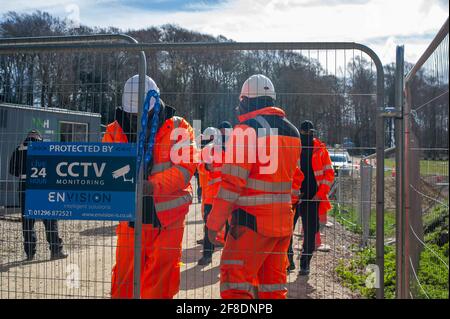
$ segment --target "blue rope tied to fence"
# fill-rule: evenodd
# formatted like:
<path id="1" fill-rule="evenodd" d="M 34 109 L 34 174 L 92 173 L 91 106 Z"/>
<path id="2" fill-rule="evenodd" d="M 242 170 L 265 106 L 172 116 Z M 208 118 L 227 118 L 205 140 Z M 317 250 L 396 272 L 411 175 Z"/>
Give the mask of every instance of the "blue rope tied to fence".
<path id="1" fill-rule="evenodd" d="M 139 177 L 139 172 L 141 165 L 143 158 L 144 160 L 144 172 L 147 172 L 148 165 L 152 158 L 155 139 L 156 134 L 158 127 L 159 122 L 160 102 L 160 96 L 158 92 L 154 90 L 150 90 L 147 94 L 144 103 L 142 116 L 141 121 L 141 130 L 139 138 L 138 148 L 137 165 L 137 174 Z M 152 97 L 155 99 L 154 112 L 151 122 L 150 134 L 148 140 L 147 149 L 144 155 L 144 147 L 146 136 L 148 116 L 150 105 L 150 101 Z"/>

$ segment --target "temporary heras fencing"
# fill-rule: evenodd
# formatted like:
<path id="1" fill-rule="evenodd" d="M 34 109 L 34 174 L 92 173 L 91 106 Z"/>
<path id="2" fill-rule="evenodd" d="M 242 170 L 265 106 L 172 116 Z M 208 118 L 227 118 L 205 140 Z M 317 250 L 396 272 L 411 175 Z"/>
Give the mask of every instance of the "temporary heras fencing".
<path id="1" fill-rule="evenodd" d="M 402 140 L 403 159 L 399 163 L 401 193 L 404 197 L 399 204 L 401 208 L 399 234 L 400 248 L 398 252 L 400 277 L 398 277 L 397 296 L 404 298 L 448 298 L 448 275 L 449 271 L 448 254 L 448 215 L 449 173 L 448 168 L 449 144 L 448 140 L 449 90 L 449 24 L 448 19 L 424 53 L 406 76 L 404 84 L 405 100 L 403 112 L 403 132 L 404 140 Z"/>
<path id="2" fill-rule="evenodd" d="M 0 41 L 1 214 L 0 225 L 0 288 L 2 298 L 109 298 L 111 289 L 111 270 L 115 262 L 117 221 L 59 220 L 58 233 L 69 256 L 61 260 L 50 260 L 42 221 L 36 221 L 37 255 L 33 261 L 24 261 L 24 253 L 20 203 L 17 190 L 19 181 L 9 173 L 8 164 L 11 153 L 23 140 L 30 129 L 38 129 L 48 141 L 74 142 L 97 142 L 101 140 L 106 125 L 114 120 L 115 110 L 122 102 L 123 85 L 129 77 L 139 73 L 139 106 L 144 102 L 144 74 L 151 76 L 159 86 L 164 102 L 175 107 L 178 115 L 190 122 L 200 121 L 196 134 L 210 126 L 216 127 L 224 119 L 236 124 L 235 107 L 238 103 L 241 85 L 251 74 L 262 73 L 273 80 L 277 94 L 277 104 L 285 110 L 288 118 L 297 127 L 306 119 L 312 120 L 316 126 L 319 138 L 327 144 L 336 173 L 330 197 L 333 208 L 328 214 L 328 225 L 321 228 L 321 242 L 326 245 L 324 251 L 316 252 L 312 262 L 312 271 L 309 277 L 299 277 L 296 271 L 288 274 L 288 298 L 356 298 L 361 295 L 345 285 L 345 271 L 374 272 L 374 280 L 367 285 L 379 298 L 383 298 L 384 244 L 384 211 L 395 211 L 395 200 L 385 208 L 385 141 L 391 128 L 385 128 L 384 95 L 384 73 L 380 60 L 374 52 L 365 46 L 355 43 L 244 43 L 226 42 L 204 43 L 140 43 L 127 36 L 100 35 L 92 36 L 4 39 Z M 177 298 L 220 298 L 219 269 L 221 249 L 216 250 L 211 264 L 204 267 L 196 264 L 202 255 L 203 223 L 201 208 L 201 196 L 197 178 L 192 178 L 194 200 L 186 217 L 182 246 L 181 277 Z M 366 269 L 357 269 L 352 262 L 362 246 L 376 251 L 375 263 Z M 135 249 L 139 253 L 141 243 L 141 201 L 136 200 Z M 298 268 L 302 234 L 299 220 L 293 235 L 295 262 Z M 134 293 L 138 298 L 141 270 L 139 266 L 134 269 Z M 142 183 L 137 183 L 137 198 L 142 196 Z M 392 191 L 386 197 L 395 198 L 395 186 L 388 185 Z M 140 254 L 135 253 L 133 259 L 140 261 Z"/>

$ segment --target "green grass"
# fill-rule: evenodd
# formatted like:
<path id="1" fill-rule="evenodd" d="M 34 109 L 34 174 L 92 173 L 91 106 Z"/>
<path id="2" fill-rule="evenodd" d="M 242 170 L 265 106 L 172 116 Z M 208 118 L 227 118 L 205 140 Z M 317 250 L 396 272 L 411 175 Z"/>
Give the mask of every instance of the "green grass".
<path id="1" fill-rule="evenodd" d="M 421 160 L 420 163 L 420 171 L 421 175 L 441 175 L 448 176 L 449 172 L 448 167 L 449 163 L 447 161 Z M 388 168 L 393 169 L 395 166 L 395 159 L 390 158 L 386 158 L 385 161 L 385 168 Z M 385 171 L 385 177 L 386 175 L 390 176 L 391 175 L 391 171 L 387 171 L 386 173 Z"/>
<path id="2" fill-rule="evenodd" d="M 376 298 L 376 289 L 367 286 L 366 281 L 368 278 L 368 272 L 366 272 L 366 267 L 371 264 L 376 264 L 376 254 L 374 248 L 367 248 L 358 252 L 357 251 L 355 258 L 347 262 L 340 260 L 338 265 L 336 268 L 336 272 L 341 281 L 344 286 L 349 288 L 353 291 L 358 292 L 365 298 Z M 385 249 L 385 271 L 384 275 L 385 291 L 385 298 L 390 299 L 395 298 L 395 285 L 396 283 L 395 278 L 396 274 L 395 269 L 395 254 L 394 247 L 388 245 Z"/>
<path id="3" fill-rule="evenodd" d="M 330 212 L 330 215 L 334 217 L 337 221 L 347 229 L 355 233 L 362 234 L 362 227 L 358 225 L 359 213 L 358 209 L 353 207 L 348 207 L 343 206 L 339 209 L 336 204 Z M 395 236 L 395 213 L 390 211 L 385 211 L 384 219 L 384 223 L 385 237 L 391 237 Z M 376 211 L 372 210 L 370 215 L 369 230 L 369 235 L 374 236 L 376 232 Z"/>
<path id="4" fill-rule="evenodd" d="M 449 271 L 447 267 L 449 258 L 449 213 L 448 208 L 443 205 L 438 205 L 431 212 L 424 216 L 424 225 L 425 241 L 427 248 L 422 251 L 420 256 L 418 273 L 417 274 L 420 284 L 419 286 L 413 278 L 411 281 L 411 289 L 416 298 L 449 299 Z M 358 291 L 363 297 L 370 298 L 375 298 L 376 289 L 367 287 L 366 282 L 368 275 L 366 268 L 369 264 L 376 264 L 374 248 L 370 247 L 356 253 L 354 258 L 350 260 L 341 260 L 336 268 L 336 272 L 341 281 L 344 286 L 348 287 L 353 291 Z M 385 246 L 385 272 L 384 276 L 385 290 L 385 298 L 395 298 L 396 271 L 395 266 L 395 246 Z M 337 220 L 342 219 L 342 214 L 337 214 Z M 358 231 L 358 229 L 353 228 L 353 231 Z"/>

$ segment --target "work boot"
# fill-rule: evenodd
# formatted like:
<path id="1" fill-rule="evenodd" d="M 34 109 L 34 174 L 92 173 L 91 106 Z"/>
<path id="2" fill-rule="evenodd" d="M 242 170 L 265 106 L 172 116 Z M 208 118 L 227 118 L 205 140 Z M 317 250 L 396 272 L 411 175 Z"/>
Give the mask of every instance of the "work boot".
<path id="1" fill-rule="evenodd" d="M 205 266 L 211 263 L 212 261 L 212 256 L 204 256 L 198 261 L 198 265 L 203 266 Z"/>
<path id="2" fill-rule="evenodd" d="M 317 251 L 324 252 L 329 252 L 331 249 L 330 245 L 322 244 L 318 247 L 317 246 Z"/>
<path id="3" fill-rule="evenodd" d="M 198 243 L 196 244 L 203 245 L 204 241 L 203 239 L 200 239 L 195 242 Z"/>
<path id="4" fill-rule="evenodd" d="M 52 252 L 51 253 L 51 260 L 64 259 L 68 257 L 68 254 L 64 253 L 63 250 L 58 250 L 60 251 Z"/>
<path id="5" fill-rule="evenodd" d="M 34 260 L 35 254 L 30 254 L 28 255 L 27 255 L 25 260 L 28 261 L 30 261 Z"/>
<path id="6" fill-rule="evenodd" d="M 289 265 L 287 269 L 288 274 L 289 273 L 294 270 L 296 269 L 295 263 L 292 261 L 291 262 L 290 260 Z"/>
<path id="7" fill-rule="evenodd" d="M 294 261 L 293 253 L 289 252 L 288 255 L 289 264 L 287 268 L 287 273 L 289 273 L 294 270 L 295 270 L 296 267 Z"/>
<path id="8" fill-rule="evenodd" d="M 299 275 L 302 276 L 308 276 L 310 272 L 310 260 L 311 260 L 310 256 L 302 255 L 300 259 L 300 268 Z"/>

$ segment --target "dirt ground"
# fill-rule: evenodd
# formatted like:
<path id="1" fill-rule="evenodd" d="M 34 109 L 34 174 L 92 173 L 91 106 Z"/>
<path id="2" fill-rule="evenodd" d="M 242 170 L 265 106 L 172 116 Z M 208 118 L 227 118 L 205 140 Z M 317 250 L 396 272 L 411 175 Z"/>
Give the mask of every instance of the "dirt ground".
<path id="1" fill-rule="evenodd" d="M 22 242 L 21 223 L 17 221 L 19 214 L 7 214 L 7 220 L 0 218 L 0 298 L 110 298 L 111 269 L 115 259 L 115 249 L 116 243 L 115 228 L 116 222 L 90 221 L 59 221 L 60 235 L 64 239 L 65 250 L 70 254 L 67 259 L 54 261 L 50 260 L 42 221 L 37 221 L 36 226 L 38 237 L 38 252 L 34 261 L 25 262 Z M 331 247 L 331 251 L 324 253 L 318 251 L 313 259 L 310 277 L 299 277 L 296 270 L 288 276 L 289 298 L 306 298 L 310 299 L 327 298 L 359 298 L 359 296 L 341 285 L 334 271 L 339 260 L 351 258 L 353 246 L 359 242 L 358 236 L 343 229 L 341 225 L 335 223 L 332 227 L 323 229 L 323 241 Z M 180 290 L 175 298 L 220 298 L 219 278 L 220 250 L 214 253 L 212 265 L 204 267 L 198 266 L 197 262 L 201 255 L 201 246 L 196 241 L 203 238 L 203 223 L 199 204 L 193 204 L 187 217 L 183 243 Z M 294 248 L 296 264 L 298 268 L 301 239 L 299 235 L 300 225 L 298 225 L 294 237 Z"/>

